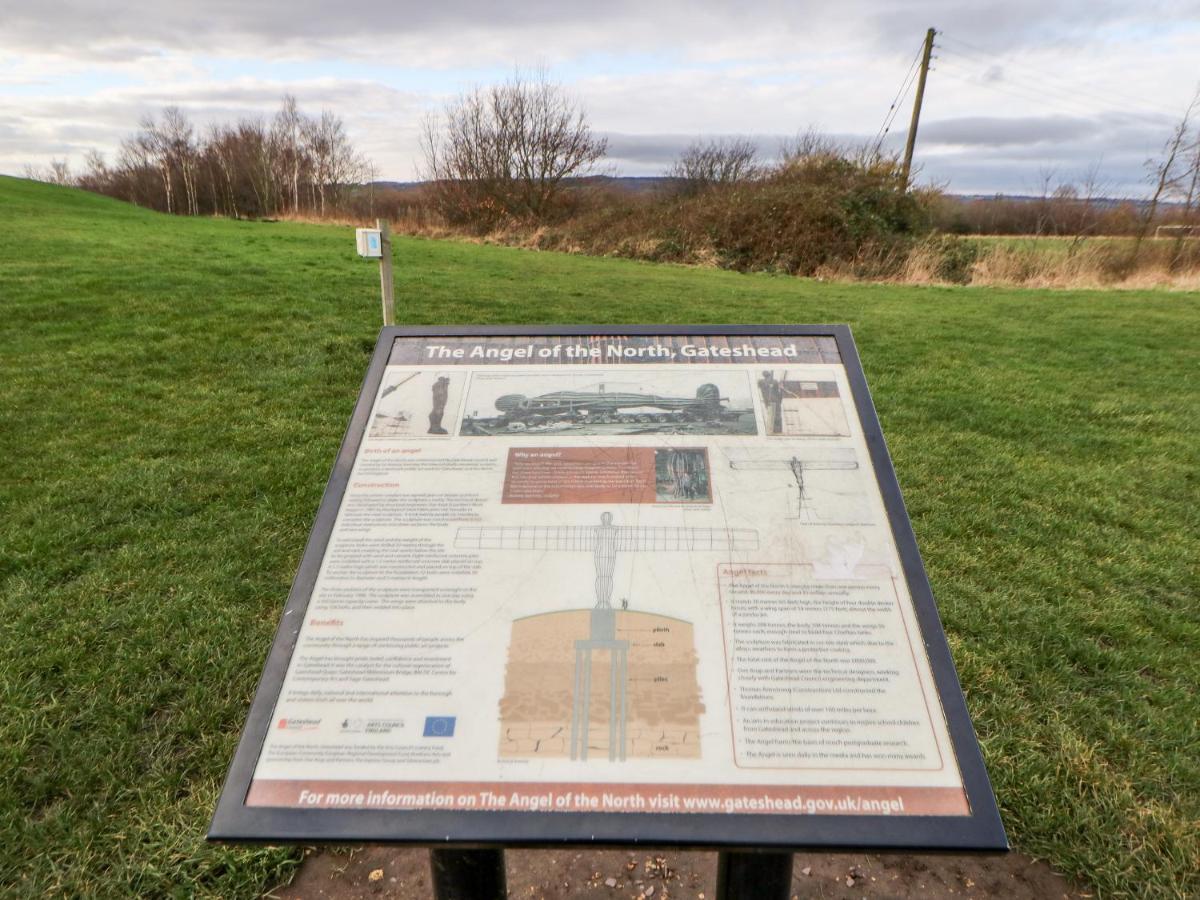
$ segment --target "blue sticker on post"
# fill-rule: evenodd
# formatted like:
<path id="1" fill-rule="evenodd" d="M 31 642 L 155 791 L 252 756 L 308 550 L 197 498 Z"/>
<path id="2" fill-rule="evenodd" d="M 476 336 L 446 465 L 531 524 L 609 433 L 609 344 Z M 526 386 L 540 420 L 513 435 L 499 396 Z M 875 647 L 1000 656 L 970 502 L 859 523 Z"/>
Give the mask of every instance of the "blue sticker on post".
<path id="1" fill-rule="evenodd" d="M 453 737 L 455 729 L 456 717 L 452 716 L 427 716 L 425 721 L 423 737 Z"/>

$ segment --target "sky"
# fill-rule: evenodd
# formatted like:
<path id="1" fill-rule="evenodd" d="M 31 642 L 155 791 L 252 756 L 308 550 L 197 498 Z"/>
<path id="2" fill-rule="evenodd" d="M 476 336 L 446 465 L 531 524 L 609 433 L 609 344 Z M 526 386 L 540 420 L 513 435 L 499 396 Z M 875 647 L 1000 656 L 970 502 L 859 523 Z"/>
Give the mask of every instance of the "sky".
<path id="1" fill-rule="evenodd" d="M 609 138 L 606 173 L 632 176 L 660 174 L 697 137 L 751 137 L 768 157 L 782 140 L 812 128 L 852 142 L 877 139 L 899 94 L 883 144 L 902 148 L 913 95 L 902 93 L 928 26 L 939 29 L 917 143 L 919 179 L 957 193 L 1039 193 L 1045 183 L 1095 182 L 1108 197 L 1146 194 L 1146 160 L 1158 154 L 1200 81 L 1200 0 L 926 0 L 904 3 L 881 0 L 693 0 L 611 0 L 604 4 L 574 0 L 454 0 L 351 5 L 313 0 L 108 0 L 61 0 L 53 4 L 0 0 L 0 172 L 11 174 L 64 157 L 78 168 L 90 148 L 111 156 L 143 116 L 177 104 L 199 125 L 272 113 L 287 92 L 310 114 L 327 107 L 342 116 L 358 148 L 373 160 L 381 180 L 418 180 L 422 165 L 418 136 L 422 121 L 459 93 L 509 77 L 516 68 L 543 68 L 579 100 L 593 129 Z"/>

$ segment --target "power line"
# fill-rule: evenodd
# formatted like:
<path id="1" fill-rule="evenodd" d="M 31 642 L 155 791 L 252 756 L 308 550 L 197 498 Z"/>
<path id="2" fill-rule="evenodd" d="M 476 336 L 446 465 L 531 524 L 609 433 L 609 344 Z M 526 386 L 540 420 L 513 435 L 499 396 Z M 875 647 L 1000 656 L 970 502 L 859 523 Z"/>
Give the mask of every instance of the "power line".
<path id="1" fill-rule="evenodd" d="M 1042 71 L 1035 71 L 1040 85 L 1047 81 L 1056 81 L 1058 89 L 1068 91 L 1075 94 L 1085 95 L 1098 102 L 1111 103 L 1114 98 L 1135 105 L 1148 105 L 1144 97 L 1136 97 L 1108 87 L 1105 91 L 1097 91 L 1078 83 L 1062 81 L 1059 77 Z M 951 35 L 949 39 L 952 45 L 958 44 L 958 52 L 974 57 L 984 64 L 1001 64 L 1009 61 L 995 53 L 984 49 Z M 1024 69 L 1031 69 L 1026 63 Z"/>
<path id="2" fill-rule="evenodd" d="M 1129 101 L 1122 103 L 1123 98 L 1113 96 L 1103 97 L 1063 86 L 1050 78 L 1035 71 L 1028 77 L 1018 72 L 1014 74 L 1010 67 L 1004 70 L 1003 81 L 1020 84 L 1037 92 L 1053 95 L 1089 106 L 1091 112 L 1101 110 L 1121 110 L 1123 106 L 1133 106 L 1138 113 L 1155 113 L 1172 118 L 1176 113 L 1146 103 Z M 952 58 L 993 68 L 996 64 L 966 56 L 954 49 Z"/>
<path id="3" fill-rule="evenodd" d="M 942 63 L 939 70 L 973 86 L 985 88 L 1003 93 L 1042 107 L 1056 107 L 1058 112 L 1067 112 L 1074 116 L 1093 117 L 1096 113 L 1095 109 L 1080 101 L 1040 90 L 1034 86 L 1011 80 L 991 80 L 979 77 L 977 73 L 951 58 Z"/>
<path id="4" fill-rule="evenodd" d="M 973 73 L 987 85 L 1006 84 L 1032 91 L 1038 96 L 1049 95 L 1086 108 L 1089 114 L 1094 114 L 1096 110 L 1090 99 L 1052 85 L 1046 82 L 1034 81 L 1006 70 L 1001 78 L 990 78 L 988 72 Z M 958 50 L 950 49 L 945 57 L 950 63 L 960 66 L 969 73 L 972 65 L 992 66 L 993 64 L 977 60 L 961 54 Z"/>
<path id="5" fill-rule="evenodd" d="M 911 87 L 917 72 L 917 67 L 923 51 L 923 44 L 917 50 L 899 90 L 885 114 L 884 120 L 871 143 L 878 148 L 893 123 L 902 103 Z"/>
<path id="6" fill-rule="evenodd" d="M 1039 69 L 1033 69 L 1025 63 L 1016 75 L 1009 71 L 1014 66 L 1011 61 L 953 36 L 942 36 L 949 44 L 947 48 L 953 54 L 986 66 L 1005 66 L 1005 79 L 1021 80 L 1038 91 L 1047 91 L 1089 103 L 1101 103 L 1111 109 L 1115 101 L 1138 109 L 1173 117 L 1179 112 L 1146 101 L 1143 97 L 1136 97 L 1109 88 L 1099 91 L 1089 87 L 1067 82 L 1056 76 Z M 1030 78 L 1023 75 L 1024 71 L 1030 71 Z"/>
<path id="7" fill-rule="evenodd" d="M 1040 96 L 1046 95 L 1055 97 L 1086 108 L 1089 115 L 1096 114 L 1095 100 L 1077 91 L 1059 86 L 1044 78 L 1028 78 L 1019 72 L 1014 73 L 1006 69 L 1002 78 L 990 79 L 984 71 L 982 80 L 988 84 L 1009 84 L 1029 90 Z M 968 55 L 951 47 L 947 58 L 952 62 L 959 64 L 966 68 L 972 65 L 987 66 L 996 66 L 997 64 Z"/>
<path id="8" fill-rule="evenodd" d="M 946 59 L 957 68 L 962 76 L 991 88 L 1001 90 L 1008 88 L 1023 91 L 1039 102 L 1056 101 L 1060 107 L 1068 106 L 1073 113 L 1093 117 L 1102 113 L 1140 116 L 1155 115 L 1174 120 L 1178 117 L 1178 112 L 1169 111 L 1161 107 L 1153 107 L 1142 104 L 1136 110 L 1129 110 L 1105 101 L 1102 108 L 1089 96 L 1056 86 L 1046 80 L 1027 78 L 1006 71 L 1002 78 L 989 78 L 988 73 L 972 69 L 972 61 L 952 54 Z"/>
<path id="9" fill-rule="evenodd" d="M 919 48 L 901 83 L 900 87 L 892 101 L 892 106 L 888 106 L 888 112 L 883 114 L 883 122 L 875 133 L 875 138 L 871 142 L 878 146 L 891 128 L 896 116 L 900 111 L 900 104 L 904 101 L 912 87 L 913 79 L 917 77 L 917 63 L 920 59 L 920 50 Z"/>
<path id="10" fill-rule="evenodd" d="M 873 142 L 877 148 L 889 132 L 904 104 L 916 80 L 916 71 L 914 70 L 902 87 L 902 92 L 897 98 L 880 128 Z"/>
<path id="11" fill-rule="evenodd" d="M 1055 96 L 1049 96 L 1033 88 L 1012 82 L 980 81 L 975 73 L 960 67 L 951 60 L 948 66 L 945 62 L 937 70 L 974 87 L 981 86 L 991 90 L 1006 94 L 1029 104 L 1044 108 L 1052 108 L 1056 111 L 1076 117 L 1091 117 L 1095 115 L 1095 110 Z"/>

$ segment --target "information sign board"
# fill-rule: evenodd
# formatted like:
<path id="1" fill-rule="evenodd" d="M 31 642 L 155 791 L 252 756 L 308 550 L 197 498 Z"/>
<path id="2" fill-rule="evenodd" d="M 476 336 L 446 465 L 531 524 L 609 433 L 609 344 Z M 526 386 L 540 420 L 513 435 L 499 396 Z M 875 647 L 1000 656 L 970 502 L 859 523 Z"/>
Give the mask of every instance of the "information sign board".
<path id="1" fill-rule="evenodd" d="M 783 849 L 805 847 L 1004 849 L 1004 832 L 850 332 L 846 326 L 611 327 L 385 328 L 343 442 L 209 834 L 223 840 L 375 840 L 503 846 L 596 842 Z"/>

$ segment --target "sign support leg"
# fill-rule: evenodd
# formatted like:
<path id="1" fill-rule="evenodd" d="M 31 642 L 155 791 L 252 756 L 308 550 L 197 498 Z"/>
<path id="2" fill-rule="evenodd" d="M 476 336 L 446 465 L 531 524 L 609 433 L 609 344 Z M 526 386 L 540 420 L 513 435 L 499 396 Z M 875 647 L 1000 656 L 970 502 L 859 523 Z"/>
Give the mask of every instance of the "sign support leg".
<path id="1" fill-rule="evenodd" d="M 791 895 L 793 857 L 792 853 L 719 852 L 716 895 L 717 900 L 787 900 Z"/>
<path id="2" fill-rule="evenodd" d="M 430 849 L 430 858 L 434 900 L 505 900 L 507 895 L 504 851 L 492 849 L 468 849 Z"/>

